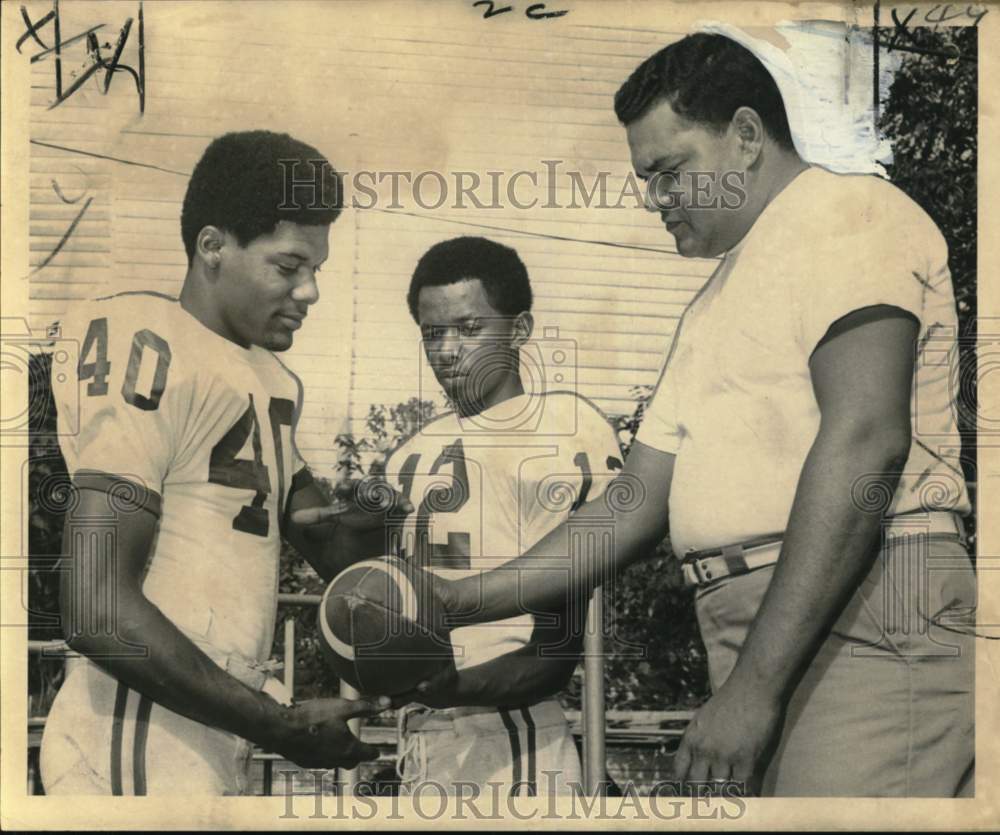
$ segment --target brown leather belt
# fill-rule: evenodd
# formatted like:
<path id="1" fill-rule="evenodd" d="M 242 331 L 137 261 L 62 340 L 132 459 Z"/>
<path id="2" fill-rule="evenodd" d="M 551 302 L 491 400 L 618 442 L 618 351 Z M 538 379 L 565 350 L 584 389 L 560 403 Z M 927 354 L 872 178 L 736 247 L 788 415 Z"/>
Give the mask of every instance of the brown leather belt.
<path id="1" fill-rule="evenodd" d="M 740 575 L 775 563 L 779 557 L 784 534 L 764 535 L 745 542 L 701 551 L 691 550 L 683 557 L 682 571 L 686 586 L 705 586 L 727 577 Z M 957 537 L 961 542 L 965 543 L 965 530 L 961 519 L 957 514 L 947 511 L 932 511 L 901 514 L 888 520 L 890 526 L 884 531 L 887 539 L 908 535 L 924 534 Z"/>

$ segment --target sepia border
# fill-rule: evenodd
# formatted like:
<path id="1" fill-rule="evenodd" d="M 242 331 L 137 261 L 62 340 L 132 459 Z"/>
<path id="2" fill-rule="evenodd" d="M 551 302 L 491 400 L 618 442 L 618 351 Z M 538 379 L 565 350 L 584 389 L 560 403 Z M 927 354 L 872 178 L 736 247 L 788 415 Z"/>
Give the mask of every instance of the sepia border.
<path id="1" fill-rule="evenodd" d="M 540 814 L 530 818 L 478 821 L 467 812 L 464 819 L 420 817 L 406 800 L 370 799 L 356 805 L 359 818 L 349 818 L 350 800 L 344 800 L 344 817 L 311 818 L 313 801 L 296 803 L 297 819 L 284 818 L 286 798 L 170 798 L 62 799 L 26 796 L 26 630 L 0 628 L 0 716 L 0 824 L 6 829 L 272 829 L 276 828 L 465 829 L 483 827 L 498 829 L 695 829 L 699 828 L 872 830 L 877 829 L 992 829 L 1000 819 L 1000 727 L 997 692 L 1000 648 L 994 640 L 980 641 L 977 654 L 977 797 L 965 800 L 885 799 L 748 799 L 743 815 L 730 820 L 700 816 L 693 800 L 680 818 L 666 821 L 649 809 L 649 798 L 610 807 L 611 817 L 576 817 L 559 820 L 548 818 L 546 811 L 568 812 L 567 802 L 537 798 Z M 28 67 L 13 47 L 21 25 L 18 1 L 3 2 L 2 78 L 2 254 L 0 300 L 3 318 L 18 317 L 28 306 L 28 220 Z M 993 333 L 1000 334 L 1000 246 L 995 211 L 1000 215 L 1000 148 L 988 138 L 1000 136 L 996 83 L 1000 83 L 1000 52 L 985 45 L 1000 43 L 1000 5 L 981 20 L 979 63 L 979 184 L 978 285 L 980 322 L 992 321 Z M 565 0 L 578 20 L 642 21 L 636 25 L 676 27 L 707 19 L 759 26 L 789 19 L 833 19 L 871 22 L 873 8 L 859 3 L 635 2 L 607 3 Z M 988 447 L 989 437 L 981 437 L 978 450 L 980 629 L 999 635 L 1000 597 L 1000 519 L 987 509 L 1000 507 L 1000 446 Z M 0 605 L 5 612 L 21 608 L 22 572 L 27 569 L 27 557 L 16 552 L 22 539 L 21 473 L 27 449 L 2 447 Z M 1000 415 L 1000 372 L 980 377 L 980 415 Z M 377 0 L 366 3 L 343 3 L 344 13 L 373 19 L 393 12 L 399 5 Z M 27 399 L 27 381 L 5 376 L 2 397 Z M 310 2 L 289 2 L 289 14 L 305 12 Z M 422 3 L 419 13 L 432 19 L 438 6 Z M 524 817 L 533 810 L 530 800 L 524 798 L 517 808 Z M 336 812 L 334 799 L 328 798 L 327 816 Z M 883 20 L 893 6 L 882 4 Z"/>

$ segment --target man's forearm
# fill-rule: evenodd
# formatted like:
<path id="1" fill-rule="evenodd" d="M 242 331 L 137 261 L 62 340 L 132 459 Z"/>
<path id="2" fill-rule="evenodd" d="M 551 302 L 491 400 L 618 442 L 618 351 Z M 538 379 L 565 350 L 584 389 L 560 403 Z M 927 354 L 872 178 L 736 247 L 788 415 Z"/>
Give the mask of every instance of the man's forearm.
<path id="1" fill-rule="evenodd" d="M 881 527 L 881 513 L 868 512 L 857 506 L 854 496 L 858 480 L 876 475 L 889 496 L 894 492 L 907 455 L 898 438 L 827 437 L 821 431 L 805 462 L 780 555 L 774 574 L 730 679 L 735 683 L 784 699 L 793 687 L 799 672 L 812 658 L 847 601 L 869 568 Z"/>
<path id="2" fill-rule="evenodd" d="M 70 637 L 71 648 L 85 655 L 116 678 L 166 708 L 196 721 L 225 730 L 267 747 L 274 737 L 283 707 L 271 698 L 245 685 L 224 671 L 191 641 L 151 603 L 133 593 L 119 593 L 114 620 L 94 635 Z M 142 657 L 135 657 L 136 648 L 142 648 L 146 654 Z"/>
<path id="3" fill-rule="evenodd" d="M 565 687 L 576 665 L 576 660 L 540 656 L 537 646 L 531 645 L 518 651 L 458 672 L 453 702 L 454 706 L 463 705 L 488 706 L 512 706 L 532 704 L 555 694 Z"/>
<path id="4" fill-rule="evenodd" d="M 644 490 L 634 475 L 624 481 L 620 475 L 608 488 L 605 495 L 590 501 L 521 556 L 494 570 L 454 582 L 456 602 L 452 609 L 464 623 L 496 621 L 515 616 L 525 611 L 535 612 L 563 606 L 570 597 L 587 597 L 594 588 L 650 552 L 665 537 L 667 526 L 666 502 L 637 501 L 634 506 L 616 510 L 604 497 L 617 490 L 634 492 Z"/>

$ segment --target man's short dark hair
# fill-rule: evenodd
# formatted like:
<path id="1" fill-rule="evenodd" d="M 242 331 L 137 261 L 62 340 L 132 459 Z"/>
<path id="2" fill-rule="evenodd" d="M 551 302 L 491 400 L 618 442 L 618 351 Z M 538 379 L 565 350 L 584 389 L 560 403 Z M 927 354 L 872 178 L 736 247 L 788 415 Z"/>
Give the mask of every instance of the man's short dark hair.
<path id="1" fill-rule="evenodd" d="M 531 310 L 532 292 L 526 268 L 514 249 L 482 237 L 464 236 L 440 242 L 431 247 L 420 259 L 413 274 L 407 298 L 410 313 L 417 322 L 417 308 L 420 290 L 429 286 L 442 286 L 473 279 L 480 280 L 491 306 L 504 316 L 513 316 Z"/>
<path id="2" fill-rule="evenodd" d="M 794 146 L 782 97 L 773 77 L 752 52 L 730 38 L 715 34 L 692 34 L 660 50 L 640 64 L 615 95 L 614 106 L 619 120 L 626 126 L 639 119 L 658 101 L 668 101 L 678 115 L 721 131 L 727 127 L 738 107 L 747 106 L 757 112 L 768 134 L 782 147 L 793 151 Z"/>
<path id="3" fill-rule="evenodd" d="M 181 231 L 189 263 L 193 261 L 198 233 L 207 225 L 215 226 L 234 235 L 242 247 L 258 237 L 274 231 L 279 221 L 284 220 L 305 225 L 329 225 L 335 221 L 341 210 L 341 177 L 321 153 L 311 146 L 284 133 L 256 130 L 224 134 L 212 141 L 195 167 L 188 184 L 181 215 Z"/>

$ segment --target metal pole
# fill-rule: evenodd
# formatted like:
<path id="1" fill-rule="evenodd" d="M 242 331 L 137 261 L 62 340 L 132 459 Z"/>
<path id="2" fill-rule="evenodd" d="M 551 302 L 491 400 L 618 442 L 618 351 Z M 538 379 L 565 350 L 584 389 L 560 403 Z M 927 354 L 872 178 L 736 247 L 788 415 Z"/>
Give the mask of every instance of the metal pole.
<path id="1" fill-rule="evenodd" d="M 268 759 L 263 762 L 263 775 L 262 796 L 273 796 L 273 768 L 274 760 Z"/>
<path id="2" fill-rule="evenodd" d="M 352 769 L 339 769 L 338 774 L 338 783 L 342 784 L 344 794 L 354 794 L 359 778 L 359 768 Z M 346 699 L 357 699 L 361 696 L 360 692 L 341 680 L 340 687 L 340 697 Z M 360 738 L 362 721 L 360 717 L 347 720 L 348 727 L 353 734 Z"/>
<path id="3" fill-rule="evenodd" d="M 603 592 L 599 586 L 594 592 L 589 609 L 584 644 L 583 728 L 584 774 L 585 789 L 590 796 L 597 794 L 606 775 L 604 675 L 603 616 Z"/>
<path id="4" fill-rule="evenodd" d="M 287 617 L 284 623 L 284 684 L 288 692 L 289 696 L 294 696 L 295 641 L 295 622 L 293 617 Z"/>

